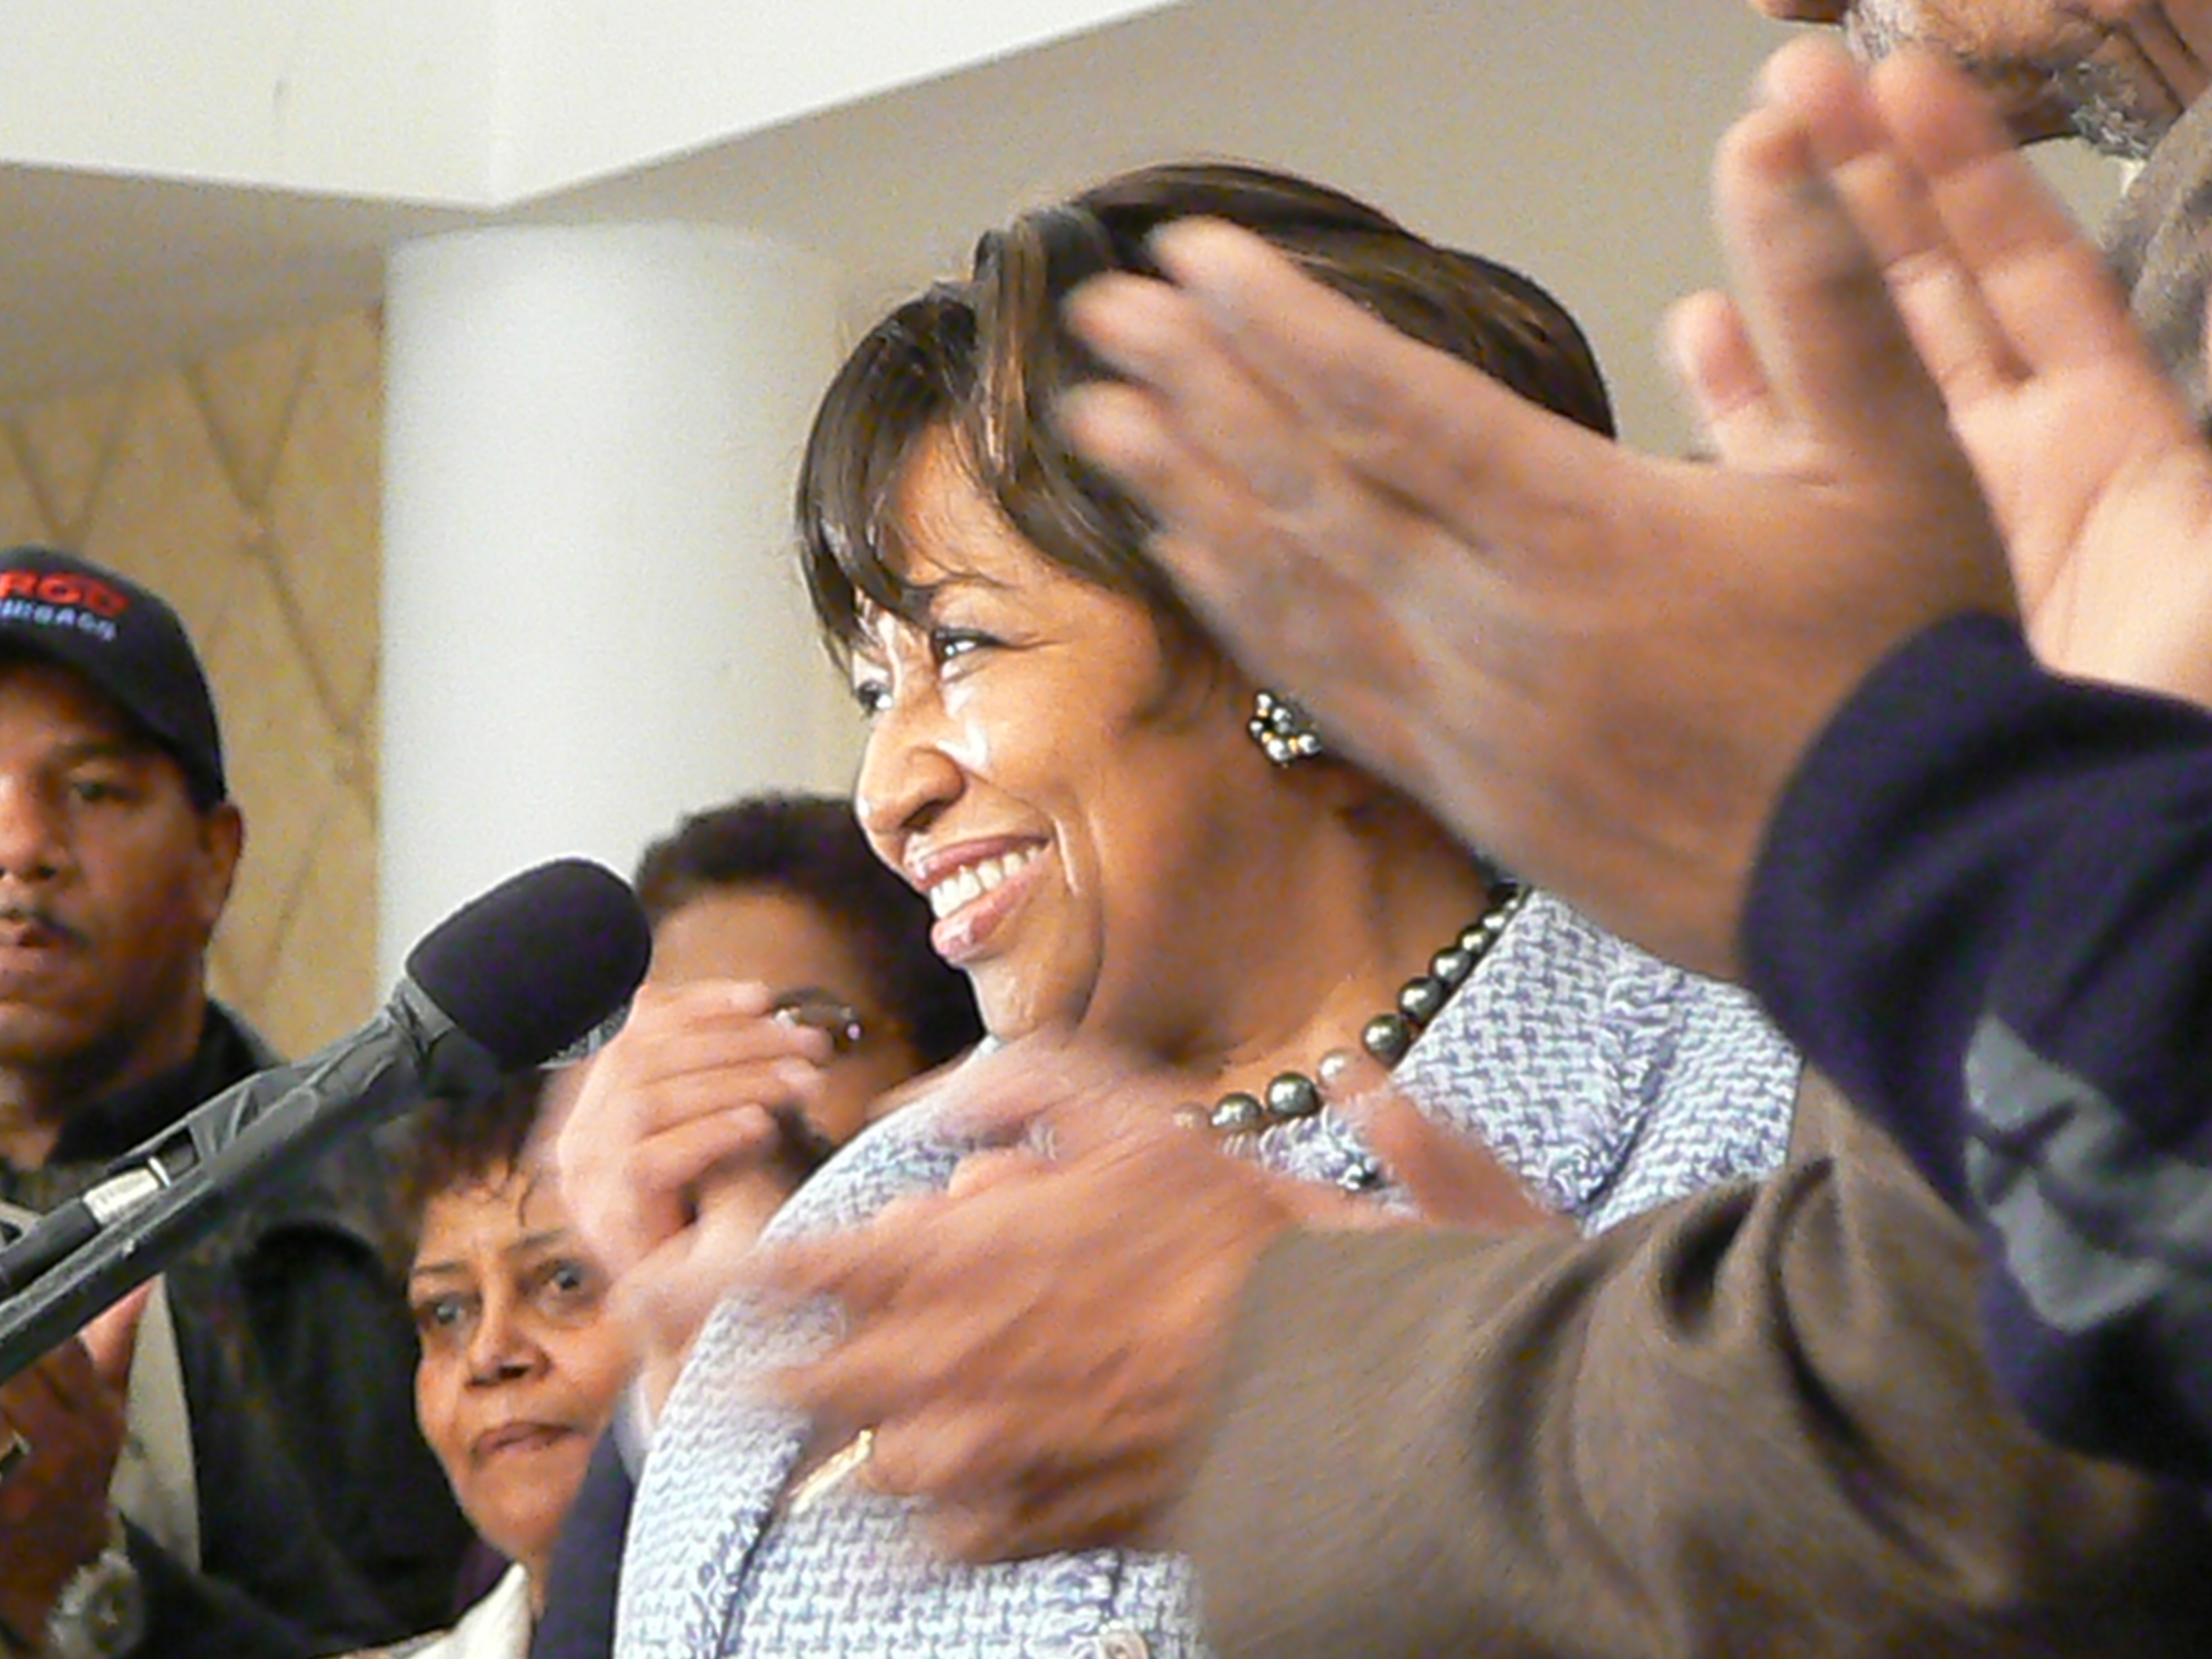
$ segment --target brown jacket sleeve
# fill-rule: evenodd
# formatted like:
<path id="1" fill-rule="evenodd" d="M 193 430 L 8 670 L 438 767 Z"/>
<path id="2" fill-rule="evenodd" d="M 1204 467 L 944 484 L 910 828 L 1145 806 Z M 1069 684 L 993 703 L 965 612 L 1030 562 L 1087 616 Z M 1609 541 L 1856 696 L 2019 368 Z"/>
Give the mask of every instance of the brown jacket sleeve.
<path id="1" fill-rule="evenodd" d="M 1264 1258 L 1242 1308 L 1224 1401 L 1175 1539 L 1197 1559 L 1211 1633 L 1225 1655 L 1729 1656 L 2212 1655 L 2212 1536 L 2202 1500 L 2038 1443 L 1999 1397 L 1978 1352 L 1975 1243 L 1887 1143 L 1823 1087 L 1808 1086 L 1790 1164 L 1772 1179 L 1672 1205 L 1589 1241 L 1550 1234 L 1492 1242 L 1443 1231 L 1292 1236 Z"/>

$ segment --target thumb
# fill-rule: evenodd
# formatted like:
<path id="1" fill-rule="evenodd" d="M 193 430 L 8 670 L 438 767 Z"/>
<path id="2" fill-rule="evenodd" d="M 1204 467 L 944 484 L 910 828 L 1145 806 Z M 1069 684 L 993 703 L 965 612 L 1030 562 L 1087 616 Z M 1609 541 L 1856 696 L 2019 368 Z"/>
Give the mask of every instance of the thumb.
<path id="1" fill-rule="evenodd" d="M 1670 368 L 1713 457 L 1724 465 L 1751 471 L 1774 469 L 1797 438 L 1794 424 L 1774 394 L 1740 313 L 1728 295 L 1709 291 L 1680 300 L 1666 315 L 1662 337 Z"/>
<path id="2" fill-rule="evenodd" d="M 1525 1187 L 1480 1139 L 1444 1127 L 1426 1117 L 1390 1083 L 1382 1068 L 1363 1056 L 1332 1082 L 1331 1102 L 1355 1126 L 1393 1178 L 1406 1188 L 1424 1219 L 1489 1233 L 1514 1232 L 1553 1223 L 1558 1218 L 1532 1197 Z"/>
<path id="3" fill-rule="evenodd" d="M 140 1321 L 159 1281 L 155 1279 L 141 1285 L 87 1322 L 79 1335 L 100 1381 L 118 1399 L 127 1394 Z"/>

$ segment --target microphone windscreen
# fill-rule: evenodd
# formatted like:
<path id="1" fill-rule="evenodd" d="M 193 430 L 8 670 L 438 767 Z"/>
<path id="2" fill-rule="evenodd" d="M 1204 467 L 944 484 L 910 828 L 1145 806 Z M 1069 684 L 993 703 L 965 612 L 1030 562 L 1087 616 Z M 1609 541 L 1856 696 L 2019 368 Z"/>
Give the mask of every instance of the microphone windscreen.
<path id="1" fill-rule="evenodd" d="M 405 974 L 458 1027 L 512 1071 L 542 1064 L 592 1032 L 632 996 L 644 976 L 651 952 L 651 927 L 630 887 L 616 873 L 587 860 L 563 858 L 513 876 L 459 908 L 419 940 L 405 961 Z"/>

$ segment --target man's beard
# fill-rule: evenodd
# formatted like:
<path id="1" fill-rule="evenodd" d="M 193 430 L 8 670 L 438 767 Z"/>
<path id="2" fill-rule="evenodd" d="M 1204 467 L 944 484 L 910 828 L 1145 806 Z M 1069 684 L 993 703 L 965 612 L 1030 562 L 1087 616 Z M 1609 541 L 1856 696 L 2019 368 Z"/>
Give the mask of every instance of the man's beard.
<path id="1" fill-rule="evenodd" d="M 2120 160 L 2139 161 L 2146 157 L 2172 122 L 2169 111 L 2147 108 L 2140 89 L 2124 70 L 2083 57 L 2059 65 L 2026 59 L 1981 60 L 1954 52 L 1954 57 L 1979 82 L 2012 108 L 2040 106 L 2063 116 L 2077 137 L 2101 154 Z M 1875 64 L 1906 45 L 1922 41 L 1893 0 L 1861 0 L 1846 15 L 1843 29 L 1849 47 L 1863 64 Z"/>
<path id="2" fill-rule="evenodd" d="M 2134 162 L 2146 159 L 2172 123 L 2165 114 L 2152 115 L 2144 111 L 2135 90 L 2120 74 L 2096 64 L 2084 64 L 2056 73 L 2052 79 L 2077 136 L 2103 155 Z"/>
<path id="3" fill-rule="evenodd" d="M 1862 3 L 1851 6 L 1844 16 L 1843 29 L 1848 48 L 1863 64 L 1878 64 L 1915 38 L 1887 0 L 1862 0 Z"/>

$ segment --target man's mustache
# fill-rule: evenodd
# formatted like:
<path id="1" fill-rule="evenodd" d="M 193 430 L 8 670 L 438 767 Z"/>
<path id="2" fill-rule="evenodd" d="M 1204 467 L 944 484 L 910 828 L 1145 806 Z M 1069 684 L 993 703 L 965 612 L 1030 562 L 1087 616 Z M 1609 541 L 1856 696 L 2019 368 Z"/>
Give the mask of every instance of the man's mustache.
<path id="1" fill-rule="evenodd" d="M 79 932 L 42 904 L 16 902 L 0 902 L 0 927 L 12 928 L 27 927 L 55 935 L 70 943 L 82 944 L 84 940 Z"/>

